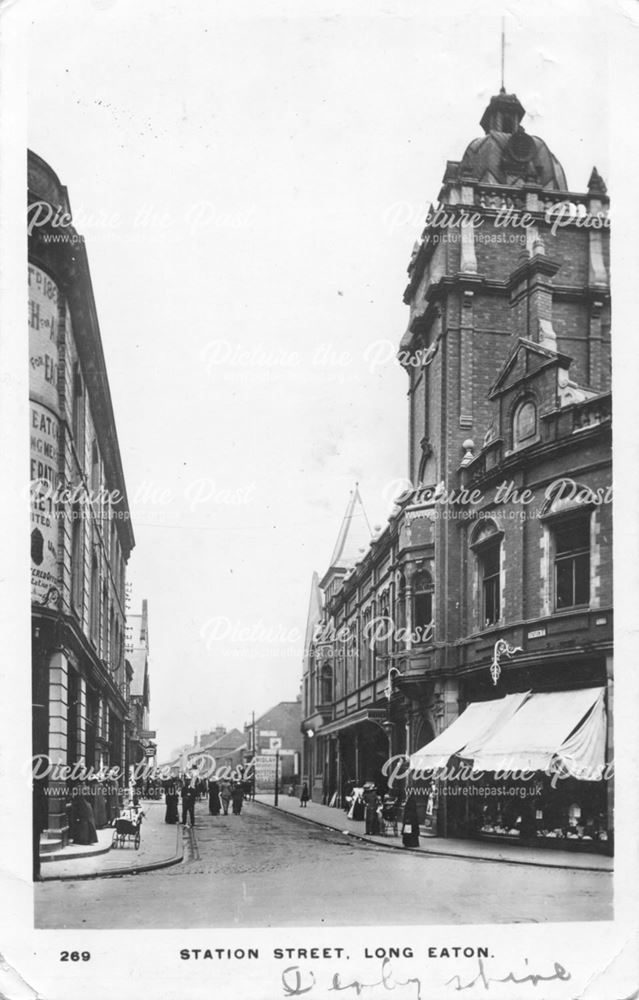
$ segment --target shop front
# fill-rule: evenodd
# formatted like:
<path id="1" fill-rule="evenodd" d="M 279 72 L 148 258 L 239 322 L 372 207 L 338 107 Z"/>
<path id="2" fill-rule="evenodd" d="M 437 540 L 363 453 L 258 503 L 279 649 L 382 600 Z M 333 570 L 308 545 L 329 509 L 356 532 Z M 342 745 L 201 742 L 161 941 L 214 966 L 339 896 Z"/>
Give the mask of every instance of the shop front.
<path id="1" fill-rule="evenodd" d="M 577 690 L 536 693 L 529 691 L 483 702 L 471 703 L 450 727 L 410 757 L 411 781 L 436 790 L 438 834 L 443 836 L 474 837 L 495 841 L 612 854 L 612 818 L 608 813 L 607 784 L 612 781 L 612 765 L 606 761 L 607 725 L 606 689 L 600 686 Z"/>
<path id="2" fill-rule="evenodd" d="M 362 787 L 367 783 L 373 783 L 381 794 L 386 790 L 386 778 L 384 774 L 384 766 L 389 756 L 388 716 L 386 709 L 372 709 L 358 711 L 342 719 L 331 721 L 319 731 L 319 737 L 324 741 L 329 757 L 325 773 L 329 781 L 325 790 L 326 804 L 342 806 L 355 787 Z"/>

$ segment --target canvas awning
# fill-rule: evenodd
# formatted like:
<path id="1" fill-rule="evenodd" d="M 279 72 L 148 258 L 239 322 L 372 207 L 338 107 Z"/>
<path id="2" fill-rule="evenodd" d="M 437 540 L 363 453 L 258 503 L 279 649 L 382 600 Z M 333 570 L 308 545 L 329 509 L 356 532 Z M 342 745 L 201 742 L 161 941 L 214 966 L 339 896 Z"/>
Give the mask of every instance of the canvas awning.
<path id="1" fill-rule="evenodd" d="M 507 723 L 530 696 L 529 692 L 508 695 L 502 698 L 489 701 L 471 703 L 457 719 L 444 731 L 410 757 L 410 770 L 427 771 L 443 767 L 453 755 L 469 757 Z"/>
<path id="2" fill-rule="evenodd" d="M 546 771 L 553 762 L 565 768 L 568 773 L 585 780 L 599 780 L 605 761 L 606 724 L 604 699 L 605 689 L 598 687 L 578 690 L 534 694 L 520 707 L 518 711 L 472 754 L 475 771 Z"/>

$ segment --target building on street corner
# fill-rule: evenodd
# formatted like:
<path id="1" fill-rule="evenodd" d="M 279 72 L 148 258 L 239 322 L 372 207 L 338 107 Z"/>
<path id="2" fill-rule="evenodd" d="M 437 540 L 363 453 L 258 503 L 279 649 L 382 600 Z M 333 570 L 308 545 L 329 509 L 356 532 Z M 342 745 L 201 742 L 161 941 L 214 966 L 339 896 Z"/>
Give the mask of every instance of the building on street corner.
<path id="1" fill-rule="evenodd" d="M 481 119 L 482 136 L 471 141 L 460 160 L 447 162 L 438 203 L 413 249 L 404 298 L 410 317 L 397 354 L 408 378 L 408 481 L 383 529 L 370 530 L 358 488 L 351 496 L 328 570 L 312 580 L 303 681 L 303 775 L 315 800 L 340 806 L 351 786 L 370 780 L 383 789 L 413 787 L 424 833 L 611 851 L 614 825 L 613 760 L 613 661 L 609 234 L 607 187 L 595 168 L 581 194 L 569 187 L 561 164 L 543 141 L 521 127 L 525 112 L 516 95 L 501 92 L 491 99 Z M 523 768 L 533 777 L 518 784 L 511 774 Z M 480 781 L 468 778 L 472 767 L 485 774 Z"/>
<path id="2" fill-rule="evenodd" d="M 47 756 L 54 765 L 127 768 L 128 687 L 133 676 L 125 658 L 125 574 L 134 539 L 97 315 L 84 240 L 73 228 L 68 193 L 52 169 L 32 151 L 28 156 L 31 527 L 33 754 Z M 74 814 L 82 782 L 49 774 L 36 783 L 39 823 L 45 850 L 64 845 L 73 834 Z M 116 807 L 116 786 L 94 783 L 83 791 L 100 791 L 91 798 L 97 825 L 105 824 Z"/>
<path id="3" fill-rule="evenodd" d="M 268 711 L 244 726 L 246 742 L 245 763 L 252 766 L 255 780 L 255 786 L 258 791 L 272 791 L 275 786 L 276 764 L 277 760 L 279 789 L 288 792 L 291 787 L 296 791 L 300 778 L 301 754 L 301 698 L 291 701 L 283 701 L 274 706 Z"/>

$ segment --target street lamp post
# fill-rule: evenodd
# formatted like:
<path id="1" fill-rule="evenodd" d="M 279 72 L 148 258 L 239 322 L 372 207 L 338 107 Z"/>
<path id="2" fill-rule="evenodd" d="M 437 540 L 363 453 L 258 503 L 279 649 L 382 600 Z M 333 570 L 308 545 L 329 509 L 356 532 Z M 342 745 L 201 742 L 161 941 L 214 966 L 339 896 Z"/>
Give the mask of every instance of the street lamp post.
<path id="1" fill-rule="evenodd" d="M 279 750 L 276 750 L 275 759 L 275 777 L 274 800 L 274 806 L 277 807 L 278 806 L 279 792 Z"/>

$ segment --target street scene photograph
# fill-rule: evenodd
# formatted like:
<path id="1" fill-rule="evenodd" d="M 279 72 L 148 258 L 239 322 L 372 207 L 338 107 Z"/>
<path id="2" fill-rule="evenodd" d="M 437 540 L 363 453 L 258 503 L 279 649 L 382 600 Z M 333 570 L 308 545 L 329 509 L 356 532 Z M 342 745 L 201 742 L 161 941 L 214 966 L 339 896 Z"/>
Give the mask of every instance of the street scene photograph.
<path id="1" fill-rule="evenodd" d="M 29 31 L 27 191 L 31 694 L 32 917 L 36 931 L 382 927 L 584 924 L 614 921 L 615 805 L 612 429 L 609 94 L 605 10 L 551 23 L 533 13 L 397 17 L 248 12 L 218 4 L 56 0 L 33 0 Z M 185 936 L 182 964 L 199 959 Z"/>

